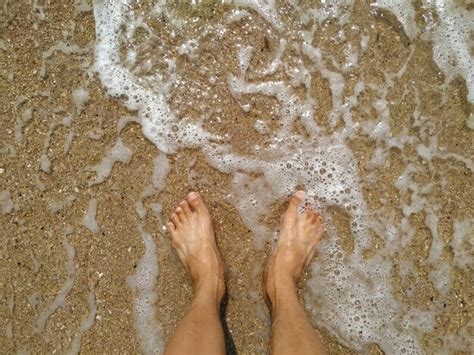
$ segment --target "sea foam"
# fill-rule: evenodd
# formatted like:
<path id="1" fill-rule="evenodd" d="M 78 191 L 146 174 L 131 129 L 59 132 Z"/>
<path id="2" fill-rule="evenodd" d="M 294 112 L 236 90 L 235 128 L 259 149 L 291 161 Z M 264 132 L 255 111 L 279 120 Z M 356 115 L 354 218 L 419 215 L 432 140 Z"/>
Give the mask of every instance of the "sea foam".
<path id="1" fill-rule="evenodd" d="M 305 293 L 305 303 L 317 325 L 327 329 L 346 345 L 361 351 L 370 343 L 377 343 L 387 353 L 423 354 L 422 337 L 433 330 L 442 303 L 440 297 L 423 312 L 396 299 L 391 279 L 395 257 L 411 243 L 415 233 L 410 217 L 423 211 L 433 239 L 427 262 L 433 267 L 429 277 L 442 298 L 450 288 L 452 268 L 441 256 L 445 245 L 437 232 L 439 207 L 428 198 L 434 188 L 433 184 L 420 184 L 414 177 L 425 168 L 416 162 L 420 159 L 433 171 L 433 158 L 458 160 L 472 171 L 472 159 L 439 151 L 435 132 L 429 118 L 422 115 L 417 91 L 415 97 L 414 124 L 421 134 L 415 135 L 406 130 L 396 133 L 391 130 L 389 92 L 404 75 L 415 50 L 415 44 L 410 47 L 407 58 L 395 73 L 385 72 L 383 83 L 366 82 L 362 77 L 348 94 L 347 74 L 359 66 L 359 59 L 367 48 L 370 37 L 366 34 L 345 49 L 346 63 L 337 63 L 312 42 L 315 33 L 330 20 L 342 27 L 351 21 L 352 1 L 345 1 L 333 7 L 323 1 L 321 6 L 300 12 L 300 23 L 308 25 L 304 30 L 294 31 L 285 25 L 274 1 L 225 1 L 248 9 L 231 11 L 228 17 L 215 28 L 216 33 L 239 20 L 250 22 L 253 10 L 269 23 L 278 42 L 271 62 L 247 80 L 255 50 L 250 44 L 234 48 L 238 73 L 227 73 L 225 80 L 230 94 L 246 113 L 253 109 L 241 99 L 259 95 L 274 99 L 279 105 L 276 116 L 281 127 L 273 131 L 264 117 L 259 117 L 254 126 L 257 133 L 267 138 L 265 147 L 254 147 L 253 155 L 238 154 L 229 142 L 205 129 L 201 122 L 178 118 L 168 103 L 175 82 L 182 80 L 175 58 L 162 59 L 172 74 L 170 81 L 165 80 L 167 74 L 158 70 L 150 77 L 139 76 L 134 69 L 139 61 L 139 49 L 133 41 L 134 33 L 138 27 L 150 31 L 140 14 L 132 10 L 131 1 L 97 1 L 93 4 L 96 23 L 95 69 L 108 93 L 122 100 L 125 106 L 137 115 L 144 134 L 161 152 L 155 162 L 152 188 L 160 191 L 170 170 L 167 156 L 183 148 L 200 149 L 210 166 L 231 176 L 231 185 L 226 193 L 227 198 L 236 208 L 247 227 L 254 232 L 256 249 L 272 239 L 274 230 L 260 222 L 272 205 L 285 199 L 300 186 L 305 186 L 310 200 L 326 216 L 328 237 L 321 243 L 318 260 L 312 265 L 312 275 Z M 466 54 L 467 15 L 457 8 L 436 2 L 424 5 L 434 6 L 441 17 L 439 24 L 433 24 L 428 37 L 434 40 L 433 56 L 449 81 L 459 74 L 465 79 L 472 103 L 472 58 Z M 162 348 L 161 336 L 154 312 L 156 278 L 158 274 L 155 244 L 151 235 L 140 229 L 146 249 L 135 274 L 128 282 L 133 291 L 136 322 L 143 349 L 148 353 Z M 383 208 L 370 212 L 361 189 L 379 181 L 373 171 L 385 164 L 392 149 L 402 150 L 407 144 L 416 146 L 415 161 L 408 159 L 395 187 L 401 196 L 409 194 L 411 199 L 400 202 L 401 225 L 394 214 Z M 311 95 L 311 72 L 317 72 L 328 83 L 332 98 L 327 128 L 313 120 L 318 104 Z M 393 11 L 411 40 L 421 34 L 414 20 L 414 9 L 399 2 L 377 1 L 371 6 Z M 360 177 L 355 157 L 347 142 L 367 137 L 373 141 L 375 149 L 367 165 L 367 174 Z M 457 265 L 467 268 L 473 259 L 462 250 L 469 244 L 464 236 L 472 224 L 457 220 L 451 245 L 457 256 Z M 338 207 L 347 215 L 354 246 L 349 255 L 343 248 L 330 209 Z M 367 88 L 379 94 L 370 104 L 375 116 L 356 123 L 351 110 L 359 105 L 359 97 Z M 200 59 L 199 38 L 187 38 L 176 45 L 175 52 L 195 63 Z M 165 16 L 173 28 L 173 35 L 186 33 L 187 24 L 162 5 L 156 5 L 150 16 Z M 456 337 L 442 339 L 444 349 L 465 349 L 469 344 L 463 327 Z M 113 164 L 108 159 L 102 168 L 96 167 L 99 183 L 107 177 Z M 407 260 L 399 266 L 403 275 L 414 273 L 414 266 Z M 142 201 L 147 195 L 146 190 L 136 207 L 142 219 L 146 213 Z M 283 71 L 289 82 L 266 77 Z M 374 247 L 373 232 L 383 239 L 383 247 Z M 290 64 L 285 57 L 288 47 L 293 51 L 294 61 Z M 297 86 L 306 87 L 306 95 L 297 95 Z M 305 134 L 297 133 L 294 128 L 298 124 L 304 127 Z M 447 40 L 448 35 L 459 39 L 454 44 Z M 372 257 L 366 257 L 366 252 L 375 249 Z M 458 61 L 454 67 L 450 64 L 453 57 Z M 345 38 L 342 28 L 337 36 Z"/>

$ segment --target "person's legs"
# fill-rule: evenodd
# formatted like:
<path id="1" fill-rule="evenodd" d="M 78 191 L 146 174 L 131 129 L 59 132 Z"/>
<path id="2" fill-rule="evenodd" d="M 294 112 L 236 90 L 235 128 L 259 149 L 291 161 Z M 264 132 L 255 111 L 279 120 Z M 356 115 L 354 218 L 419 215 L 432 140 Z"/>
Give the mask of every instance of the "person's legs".
<path id="1" fill-rule="evenodd" d="M 305 213 L 299 214 L 297 210 L 305 195 L 304 191 L 298 191 L 291 197 L 287 211 L 282 215 L 281 222 L 280 235 L 274 250 L 267 264 L 264 276 L 264 282 L 266 299 L 271 311 L 272 321 L 273 321 L 270 348 L 271 353 L 275 355 L 284 354 L 296 354 L 300 355 L 311 354 L 324 354 L 325 351 L 317 333 L 313 328 L 297 297 L 296 286 L 305 268 L 312 259 L 315 249 L 319 242 L 324 229 L 322 217 L 311 208 L 306 208 Z"/>
<path id="2" fill-rule="evenodd" d="M 225 343 L 223 330 L 219 318 L 219 307 L 225 292 L 224 277 L 224 267 L 216 244 L 210 215 L 200 195 L 192 191 L 179 205 L 176 209 L 167 225 L 173 245 L 186 269 L 192 279 L 194 288 L 194 299 L 186 315 L 179 325 L 165 348 L 165 354 L 225 354 Z"/>

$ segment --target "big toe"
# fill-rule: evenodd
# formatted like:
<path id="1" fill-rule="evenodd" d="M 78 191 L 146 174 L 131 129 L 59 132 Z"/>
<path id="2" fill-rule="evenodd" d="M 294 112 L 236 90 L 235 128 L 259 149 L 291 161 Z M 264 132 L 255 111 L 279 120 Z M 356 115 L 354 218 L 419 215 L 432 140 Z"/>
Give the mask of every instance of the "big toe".
<path id="1" fill-rule="evenodd" d="M 200 194 L 197 192 L 191 191 L 187 196 L 187 201 L 196 211 L 201 212 L 205 210 L 205 208 L 203 200 Z"/>
<path id="2" fill-rule="evenodd" d="M 287 221 L 296 219 L 297 214 L 299 205 L 301 204 L 306 195 L 305 191 L 299 190 L 294 193 L 290 198 L 288 207 L 284 214 L 282 215 L 283 221 Z"/>

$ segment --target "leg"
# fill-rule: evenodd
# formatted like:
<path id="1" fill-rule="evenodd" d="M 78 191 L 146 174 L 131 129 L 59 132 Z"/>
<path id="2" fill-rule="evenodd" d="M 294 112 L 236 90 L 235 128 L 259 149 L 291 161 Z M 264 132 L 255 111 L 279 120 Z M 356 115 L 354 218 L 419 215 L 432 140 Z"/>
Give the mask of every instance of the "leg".
<path id="1" fill-rule="evenodd" d="M 219 318 L 219 307 L 225 292 L 223 264 L 216 244 L 210 215 L 200 195 L 192 191 L 179 205 L 171 217 L 171 221 L 167 225 L 173 245 L 193 282 L 194 290 L 194 298 L 187 314 L 178 326 L 166 347 L 165 354 L 225 354 L 225 343 L 223 330 Z"/>
<path id="2" fill-rule="evenodd" d="M 305 268 L 311 260 L 323 232 L 323 222 L 321 216 L 311 208 L 307 208 L 303 214 L 298 214 L 298 207 L 305 195 L 304 191 L 298 191 L 292 196 L 287 210 L 282 216 L 279 240 L 267 264 L 264 276 L 265 291 L 267 303 L 270 307 L 273 324 L 270 348 L 272 354 L 296 354 L 300 355 L 309 354 L 324 354 L 325 352 L 317 333 L 313 328 L 306 314 L 297 297 L 296 286 Z"/>

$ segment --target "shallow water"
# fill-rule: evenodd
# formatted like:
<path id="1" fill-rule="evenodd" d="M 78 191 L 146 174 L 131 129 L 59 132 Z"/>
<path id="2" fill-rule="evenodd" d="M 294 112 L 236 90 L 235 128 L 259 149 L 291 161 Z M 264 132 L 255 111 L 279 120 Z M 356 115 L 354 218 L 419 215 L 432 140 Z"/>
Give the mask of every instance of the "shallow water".
<path id="1" fill-rule="evenodd" d="M 309 191 L 309 198 L 326 217 L 327 231 L 299 293 L 331 353 L 471 353 L 473 349 L 473 238 L 474 234 L 473 139 L 472 5 L 461 2 L 363 2 L 289 1 L 276 7 L 273 1 L 195 2 L 191 5 L 164 2 L 45 2 L 35 1 L 4 2 L 1 23 L 2 117 L 0 174 L 2 215 L 1 331 L 0 348 L 4 352 L 158 352 L 184 313 L 192 295 L 190 284 L 170 245 L 163 224 L 175 204 L 192 188 L 202 192 L 214 217 L 218 241 L 228 268 L 227 322 L 230 348 L 242 353 L 265 353 L 269 335 L 269 316 L 261 295 L 261 271 L 276 234 L 279 216 L 290 193 L 299 187 Z"/>

